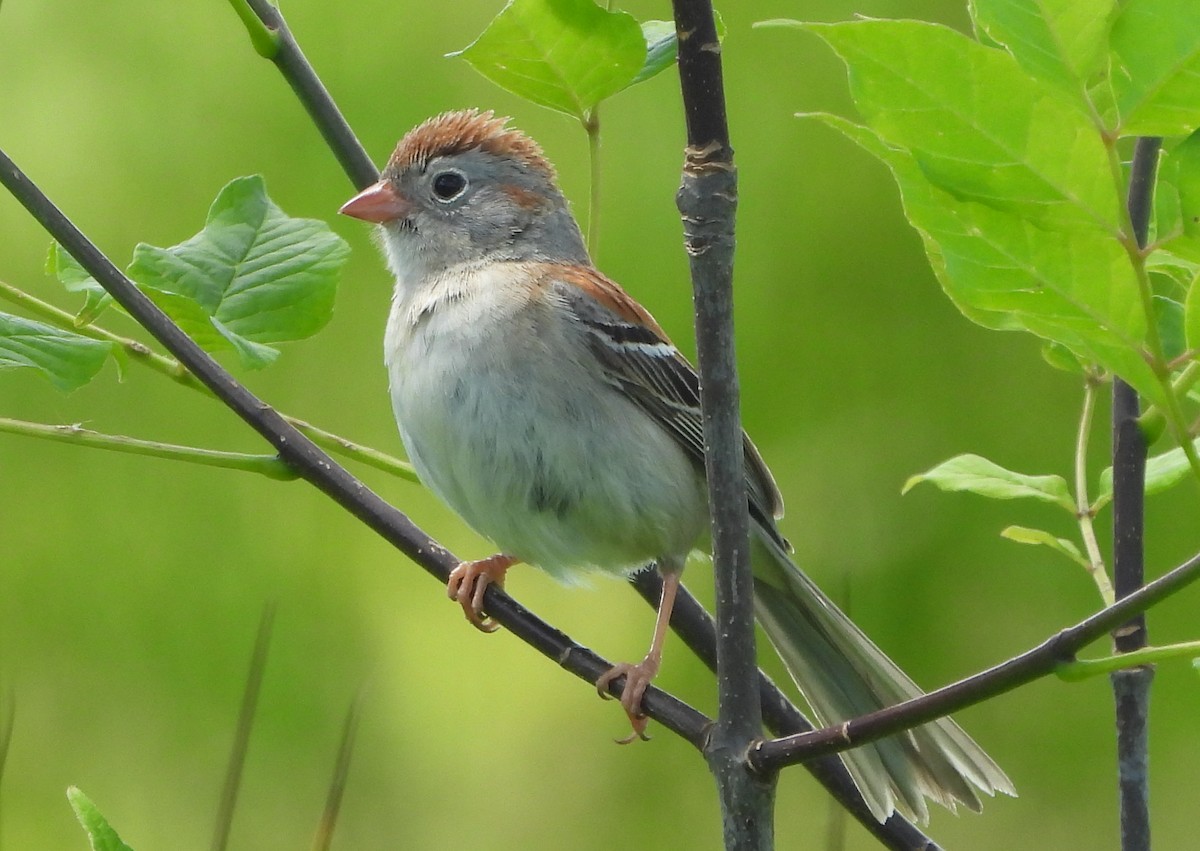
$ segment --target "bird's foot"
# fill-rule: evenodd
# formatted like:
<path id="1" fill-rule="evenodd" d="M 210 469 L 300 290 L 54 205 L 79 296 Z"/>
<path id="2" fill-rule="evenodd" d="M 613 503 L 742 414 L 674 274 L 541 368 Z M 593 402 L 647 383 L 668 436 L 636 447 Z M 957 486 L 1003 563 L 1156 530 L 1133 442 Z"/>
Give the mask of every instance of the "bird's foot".
<path id="1" fill-rule="evenodd" d="M 641 702 L 645 692 L 659 669 L 659 659 L 648 656 L 639 663 L 622 663 L 616 665 L 600 677 L 596 682 L 597 691 L 603 699 L 610 699 L 609 688 L 612 681 L 622 676 L 626 678 L 619 700 L 628 717 L 632 727 L 632 733 L 624 738 L 616 740 L 618 744 L 628 744 L 639 739 L 646 741 L 650 738 L 645 732 L 649 719 L 641 710 Z"/>
<path id="2" fill-rule="evenodd" d="M 484 593 L 489 585 L 494 584 L 502 588 L 507 570 L 519 560 L 501 553 L 480 560 L 461 563 L 451 571 L 447 585 L 447 595 L 460 604 L 468 621 L 478 629 L 488 634 L 499 629 L 500 625 L 483 612 Z"/>

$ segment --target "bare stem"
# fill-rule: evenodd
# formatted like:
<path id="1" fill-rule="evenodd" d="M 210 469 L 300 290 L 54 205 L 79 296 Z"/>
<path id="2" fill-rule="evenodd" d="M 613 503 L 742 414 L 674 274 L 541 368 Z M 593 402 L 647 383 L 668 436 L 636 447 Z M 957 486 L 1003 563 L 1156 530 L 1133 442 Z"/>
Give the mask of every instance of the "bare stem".
<path id="1" fill-rule="evenodd" d="M 1106 608 L 1073 626 L 1062 630 L 1037 646 L 994 667 L 918 697 L 831 727 L 761 743 L 750 754 L 751 765 L 757 770 L 770 772 L 821 755 L 843 751 L 919 725 L 1012 690 L 1055 671 L 1061 665 L 1074 661 L 1077 652 L 1135 616 L 1200 579 L 1200 553 Z"/>
<path id="2" fill-rule="evenodd" d="M 110 435 L 83 428 L 79 424 L 51 425 L 28 422 L 0 417 L 0 432 L 106 450 L 260 474 L 276 480 L 295 480 L 298 474 L 276 455 L 261 455 L 221 451 L 143 440 L 121 435 Z"/>
<path id="3" fill-rule="evenodd" d="M 0 280 L 0 297 L 55 326 L 91 338 L 119 345 L 130 360 L 153 370 L 188 388 L 212 396 L 212 392 L 178 361 L 155 352 L 139 341 L 119 335 L 93 324 L 76 326 L 73 315 Z M 410 464 L 388 454 L 355 442 L 288 415 L 280 415 L 323 448 L 338 455 L 351 459 L 412 482 L 418 482 L 418 477 Z"/>
<path id="4" fill-rule="evenodd" d="M 1093 513 L 1087 493 L 1087 449 L 1094 413 L 1097 383 L 1090 374 L 1085 380 L 1084 397 L 1075 449 L 1075 487 L 1076 511 L 1082 539 L 1087 553 L 1087 569 L 1098 588 L 1104 605 L 1111 605 L 1114 601 L 1114 594 L 1100 550 L 1093 523 Z"/>
<path id="5" fill-rule="evenodd" d="M 600 129 L 599 109 L 598 105 L 592 108 L 583 124 L 588 140 L 589 162 L 589 203 L 586 240 L 588 251 L 594 263 L 597 262 L 600 219 L 601 176 Z"/>
<path id="6" fill-rule="evenodd" d="M 1055 671 L 1056 676 L 1065 681 L 1074 682 L 1097 676 L 1170 660 L 1187 657 L 1193 658 L 1200 657 L 1200 640 L 1161 646 L 1150 646 L 1137 650 L 1095 659 L 1077 660 L 1060 665 Z"/>
<path id="7" fill-rule="evenodd" d="M 693 286 L 707 480 L 711 515 L 718 629 L 717 642 L 718 718 L 705 752 L 718 785 L 726 849 L 772 849 L 775 776 L 748 771 L 747 749 L 761 734 L 762 717 L 758 690 L 754 632 L 753 587 L 748 541 L 749 529 L 733 325 L 733 256 L 737 182 L 727 122 L 720 54 L 711 0 L 673 0 L 678 46 L 678 64 L 687 128 L 687 148 L 681 186 L 676 201 L 682 218 Z"/>

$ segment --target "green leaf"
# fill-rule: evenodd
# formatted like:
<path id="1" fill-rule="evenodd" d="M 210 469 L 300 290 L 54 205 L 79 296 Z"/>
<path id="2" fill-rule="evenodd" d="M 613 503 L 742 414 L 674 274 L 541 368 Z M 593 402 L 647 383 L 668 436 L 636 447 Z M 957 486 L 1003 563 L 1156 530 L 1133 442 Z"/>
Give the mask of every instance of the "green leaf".
<path id="1" fill-rule="evenodd" d="M 1060 476 L 1032 476 L 1008 470 L 978 455 L 964 454 L 950 459 L 921 474 L 909 477 L 901 492 L 906 493 L 919 483 L 930 482 L 943 491 L 966 491 L 997 499 L 1030 498 L 1059 505 L 1074 515 L 1076 508 L 1065 480 Z"/>
<path id="2" fill-rule="evenodd" d="M 52 243 L 47 257 L 46 272 L 56 277 L 68 292 L 85 292 L 85 302 L 75 319 L 76 328 L 91 324 L 113 301 L 111 295 L 68 253 L 57 243 Z"/>
<path id="3" fill-rule="evenodd" d="M 1124 220 L 1121 199 L 1111 178 L 1108 152 L 1089 115 L 1057 89 L 1043 85 L 1021 69 L 1009 53 L 985 47 L 948 27 L 912 21 L 867 20 L 835 24 L 809 24 L 805 27 L 825 40 L 848 65 L 852 99 L 870 127 L 889 144 L 907 149 L 927 180 L 962 201 L 971 201 L 1013 214 L 1041 228 L 1081 228 L 1105 235 L 1116 233 Z"/>
<path id="4" fill-rule="evenodd" d="M 1191 468 L 1183 449 L 1177 446 L 1176 448 L 1147 459 L 1145 477 L 1145 494 L 1150 495 L 1164 492 L 1190 476 Z M 1102 471 L 1099 478 L 1099 491 L 1095 502 L 1100 505 L 1108 504 L 1112 497 L 1113 471 L 1111 466 Z M 1192 443 L 1200 451 L 1200 437 Z"/>
<path id="5" fill-rule="evenodd" d="M 67 791 L 67 797 L 80 823 L 88 834 L 92 851 L 133 851 L 123 841 L 90 799 L 77 787 L 71 786 Z"/>
<path id="6" fill-rule="evenodd" d="M 501 87 L 528 100 L 585 120 L 589 111 L 601 101 L 630 85 L 643 70 L 647 60 L 647 41 L 636 19 L 624 12 L 604 10 L 591 0 L 511 0 L 473 43 L 449 56 L 462 56 L 475 69 Z"/>
<path id="7" fill-rule="evenodd" d="M 1191 132 L 1200 127 L 1200 12 L 1194 0 L 1128 0 L 1123 4 L 1111 30 L 1111 81 L 1119 119 L 1118 133 L 1124 136 L 1147 135 L 1178 135 Z"/>
<path id="8" fill-rule="evenodd" d="M 1187 349 L 1185 337 L 1185 312 L 1184 305 L 1166 296 L 1154 295 L 1153 300 L 1156 326 L 1160 337 L 1164 355 L 1167 360 L 1172 360 L 1183 354 Z"/>
<path id="9" fill-rule="evenodd" d="M 1171 254 L 1200 266 L 1200 130 L 1173 147 L 1163 158 L 1158 183 L 1155 189 L 1156 207 L 1156 218 L 1160 217 L 1164 220 L 1156 222 L 1158 238 L 1163 241 Z"/>
<path id="10" fill-rule="evenodd" d="M 184 243 L 165 249 L 139 243 L 128 272 L 151 298 L 206 350 L 233 349 L 248 368 L 259 368 L 273 361 L 279 352 L 269 344 L 307 338 L 322 328 L 331 318 L 338 273 L 348 254 L 348 245 L 321 221 L 288 217 L 267 197 L 261 176 L 238 178 L 223 188 L 210 209 L 204 230 Z"/>
<path id="11" fill-rule="evenodd" d="M 670 21 L 649 20 L 640 24 L 646 44 L 646 57 L 642 68 L 628 85 L 632 85 L 645 81 L 669 67 L 676 61 L 678 44 L 674 23 Z"/>
<path id="12" fill-rule="evenodd" d="M 1046 341 L 1041 348 L 1041 354 L 1046 363 L 1059 370 L 1076 374 L 1081 374 L 1085 372 L 1085 367 L 1071 350 L 1061 344 L 1051 341 Z"/>
<path id="13" fill-rule="evenodd" d="M 651 78 L 675 63 L 678 47 L 674 21 L 649 20 L 640 24 L 646 44 L 646 58 L 642 68 L 637 75 L 628 85 L 632 86 Z M 713 9 L 714 19 L 719 42 L 724 40 L 726 33 L 726 29 L 722 16 Z"/>
<path id="14" fill-rule="evenodd" d="M 1141 352 L 1147 329 L 1136 278 L 1123 247 L 1105 233 L 1082 228 L 1050 231 L 1007 211 L 961 199 L 933 184 L 910 152 L 887 143 L 871 130 L 827 113 L 808 115 L 835 128 L 890 166 L 899 186 L 907 217 L 921 235 L 932 267 L 947 294 L 967 317 L 989 328 L 1004 330 L 1023 329 L 1066 346 L 1084 363 L 1099 365 L 1125 379 L 1147 397 L 1161 402 L 1162 390 Z"/>
<path id="15" fill-rule="evenodd" d="M 16 368 L 32 368 L 44 375 L 60 390 L 69 392 L 91 381 L 99 371 L 113 348 L 113 343 L 96 340 L 23 318 L 0 313 L 0 370 Z"/>
<path id="16" fill-rule="evenodd" d="M 1108 30 L 1116 7 L 1115 0 L 971 0 L 972 15 L 977 25 L 993 40 L 1005 46 L 1030 75 L 1059 87 L 1083 104 L 1088 82 L 1103 69 Z"/>
<path id="17" fill-rule="evenodd" d="M 1087 559 L 1083 557 L 1078 548 L 1073 542 L 1067 539 L 1057 537 L 1044 530 L 1013 525 L 1006 528 L 1000 532 L 1002 537 L 1020 543 L 1046 546 L 1086 568 L 1090 568 Z"/>

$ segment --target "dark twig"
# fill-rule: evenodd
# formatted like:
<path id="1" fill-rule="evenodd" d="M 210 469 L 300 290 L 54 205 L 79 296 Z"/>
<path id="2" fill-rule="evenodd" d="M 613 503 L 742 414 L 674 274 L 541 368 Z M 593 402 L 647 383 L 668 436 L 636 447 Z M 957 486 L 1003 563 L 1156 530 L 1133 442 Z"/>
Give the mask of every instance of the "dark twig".
<path id="1" fill-rule="evenodd" d="M 755 770 L 772 771 L 821 755 L 842 751 L 919 725 L 1006 692 L 1053 672 L 1060 663 L 1073 660 L 1076 653 L 1132 617 L 1180 590 L 1200 577 L 1200 558 L 1198 554 L 1157 579 L 1077 624 L 1061 631 L 1035 647 L 992 668 L 916 698 L 851 720 L 841 725 L 761 743 L 749 756 Z"/>
<path id="2" fill-rule="evenodd" d="M 136 288 L 134 284 L 74 226 L 52 202 L 0 150 L 0 182 L 23 206 L 115 299 L 175 357 L 233 411 L 276 448 L 279 455 L 303 477 L 444 584 L 459 560 L 337 463 L 263 401 L 254 396 L 196 344 Z M 572 641 L 563 633 L 544 622 L 492 585 L 485 596 L 486 611 L 512 633 L 575 675 L 593 684 L 612 664 Z M 703 715 L 660 690 L 650 688 L 643 701 L 643 711 L 700 749 L 710 721 Z M 610 684 L 611 693 L 618 697 L 625 681 L 621 677 Z"/>
<path id="3" fill-rule="evenodd" d="M 885 823 L 879 823 L 871 813 L 841 760 L 835 755 L 828 755 L 803 762 L 803 767 L 826 788 L 835 801 L 854 818 L 885 847 L 897 851 L 939 851 L 939 847 L 917 827 L 895 812 Z M 671 626 L 693 653 L 712 671 L 716 672 L 716 631 L 714 622 L 705 609 L 685 587 L 681 587 L 677 595 Z M 811 731 L 813 726 L 769 677 L 760 670 L 757 675 L 763 720 L 767 728 L 778 737 Z M 661 579 L 656 571 L 643 571 L 632 577 L 631 583 L 652 608 L 661 597 Z"/>
<path id="4" fill-rule="evenodd" d="M 317 78 L 297 48 L 293 60 L 274 62 L 318 126 L 322 135 L 357 187 L 370 181 L 364 169 L 351 169 L 346 164 L 369 160 L 354 134 L 337 131 L 347 123 L 331 103 L 324 104 L 324 85 L 301 85 L 300 80 Z M 885 845 L 897 849 L 936 849 L 936 845 L 909 822 L 895 814 L 881 826 L 862 804 L 862 799 L 840 760 L 831 757 L 807 762 L 809 771 Z M 716 670 L 716 643 L 712 620 L 701 606 L 685 592 L 682 605 L 677 603 L 671 625 L 712 670 Z M 788 699 L 762 672 L 757 672 L 764 686 L 762 711 L 770 729 L 778 736 L 812 729 L 810 725 Z M 258 15 L 258 23 L 268 26 L 268 31 L 288 31 L 279 11 L 264 0 L 247 0 L 246 10 Z M 635 585 L 644 596 L 647 587 L 654 587 L 650 606 L 658 605 L 662 588 L 654 571 L 644 571 L 635 579 Z M 694 120 L 702 133 L 709 113 L 700 112 Z M 287 50 L 294 41 L 289 34 L 280 49 Z M 253 22 L 246 22 L 253 38 Z"/>
<path id="5" fill-rule="evenodd" d="M 259 624 L 236 726 L 234 741 L 227 764 L 226 774 L 220 799 L 212 844 L 213 851 L 223 851 L 227 846 L 239 789 L 260 692 L 263 681 L 275 612 L 275 603 L 270 603 L 264 607 Z"/>
<path id="6" fill-rule="evenodd" d="M 727 124 L 719 44 L 710 0 L 673 0 L 678 47 L 678 64 L 687 128 L 687 146 L 681 186 L 676 198 L 682 221 L 693 286 L 707 481 L 711 516 L 717 619 L 721 626 L 717 638 L 718 719 L 705 753 L 719 789 L 726 849 L 767 849 L 773 847 L 773 807 L 776 778 L 747 771 L 746 749 L 762 734 L 754 634 L 753 586 L 749 550 L 749 529 L 733 325 L 733 258 L 737 181 Z"/>
<path id="7" fill-rule="evenodd" d="M 1138 423 L 1139 401 L 1135 389 L 1117 377 L 1112 386 L 1113 538 L 1114 589 L 1117 600 L 1129 595 L 1144 585 L 1144 490 L 1147 443 Z M 1118 777 L 1122 851 L 1150 851 L 1148 756 L 1148 718 L 1150 689 L 1155 671 L 1151 665 L 1114 672 L 1110 677 L 1114 695 L 1117 732 Z M 1161 138 L 1148 137 L 1137 140 L 1128 192 L 1128 212 L 1139 247 L 1146 245 Z M 1113 630 L 1115 650 L 1123 654 L 1146 647 L 1148 640 L 1144 613 L 1140 613 Z"/>
<path id="8" fill-rule="evenodd" d="M 324 139 L 355 186 L 362 189 L 378 180 L 378 171 L 297 44 L 278 9 L 267 0 L 230 0 L 246 26 L 257 51 L 275 64 L 306 110 Z M 257 24 L 244 12 L 247 8 L 257 17 Z M 257 29 L 258 24 L 266 30 Z"/>

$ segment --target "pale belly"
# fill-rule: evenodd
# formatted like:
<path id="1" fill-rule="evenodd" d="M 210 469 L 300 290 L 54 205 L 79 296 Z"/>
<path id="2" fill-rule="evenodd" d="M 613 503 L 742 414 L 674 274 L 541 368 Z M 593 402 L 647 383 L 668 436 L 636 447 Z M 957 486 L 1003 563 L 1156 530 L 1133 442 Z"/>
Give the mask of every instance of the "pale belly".
<path id="1" fill-rule="evenodd" d="M 389 333 L 389 372 L 393 405 L 404 443 L 423 482 L 477 531 L 494 542 L 500 550 L 568 581 L 577 571 L 630 572 L 660 557 L 683 560 L 706 524 L 704 485 L 695 467 L 666 431 L 576 360 L 552 360 L 543 347 L 545 329 L 531 328 L 528 346 L 495 345 L 496 338 L 474 332 L 464 339 L 435 316 L 406 340 Z"/>

